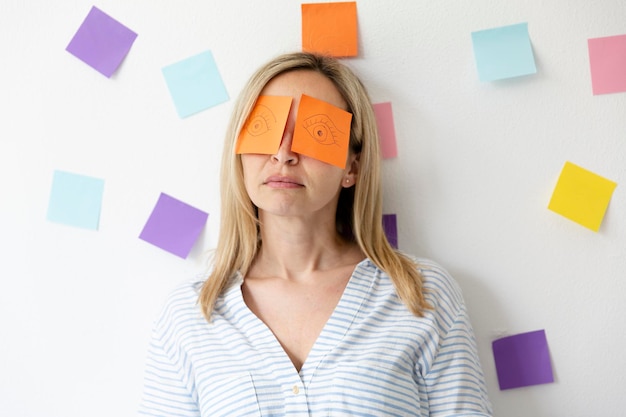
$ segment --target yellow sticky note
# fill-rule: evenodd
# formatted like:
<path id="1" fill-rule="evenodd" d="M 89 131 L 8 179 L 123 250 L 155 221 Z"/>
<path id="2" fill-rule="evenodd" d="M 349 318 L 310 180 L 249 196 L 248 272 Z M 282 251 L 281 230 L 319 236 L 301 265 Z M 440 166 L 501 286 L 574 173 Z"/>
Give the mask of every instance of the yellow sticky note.
<path id="1" fill-rule="evenodd" d="M 617 185 L 616 183 L 578 166 L 570 162 L 566 162 L 561 173 L 549 204 L 548 208 L 553 211 L 592 230 L 597 232 L 599 229 L 614 190 Z"/>
<path id="2" fill-rule="evenodd" d="M 276 153 L 280 145 L 293 99 L 286 96 L 260 96 L 250 114 L 239 135 L 236 150 L 237 154 L 245 153 L 272 154 Z"/>

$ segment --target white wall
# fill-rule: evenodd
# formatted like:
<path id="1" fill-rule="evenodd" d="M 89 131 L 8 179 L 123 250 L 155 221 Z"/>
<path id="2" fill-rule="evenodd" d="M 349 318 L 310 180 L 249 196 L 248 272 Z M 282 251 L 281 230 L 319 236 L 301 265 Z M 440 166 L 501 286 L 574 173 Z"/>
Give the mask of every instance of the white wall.
<path id="1" fill-rule="evenodd" d="M 497 1 L 493 0 L 384 1 L 358 0 L 360 56 L 349 61 L 367 83 L 374 102 L 392 101 L 400 156 L 385 162 L 385 211 L 398 213 L 401 249 L 435 259 L 448 268 L 463 287 L 472 316 L 494 408 L 497 416 L 618 416 L 622 410 L 626 368 L 624 320 L 626 316 L 626 94 L 592 96 L 586 39 L 626 33 L 626 10 L 622 0 Z M 143 364 L 151 323 L 170 288 L 203 272 L 205 251 L 215 244 L 219 214 L 217 175 L 222 138 L 232 101 L 182 120 L 176 114 L 160 70 L 164 66 L 208 49 L 212 51 L 232 99 L 254 68 L 278 53 L 300 49 L 300 2 L 292 0 L 228 1 L 101 0 L 92 1 L 3 0 L 0 6 L 0 189 L 0 416 L 132 416 L 140 395 Z M 469 35 L 472 31 L 527 21 L 538 68 L 536 75 L 492 83 L 479 83 Z M 499 392 L 490 343 L 498 336 L 545 328 L 556 376 L 555 384 Z M 545 208 L 566 159 L 619 183 L 599 233 L 594 233 Z M 93 4 L 140 34 L 126 59 L 112 80 L 106 78 L 64 51 L 67 44 Z M 160 192 L 165 192 L 211 213 L 202 237 L 187 260 L 182 260 L 137 238 Z M 57 168 L 106 180 L 99 231 L 78 229 L 45 221 L 53 170 Z"/>

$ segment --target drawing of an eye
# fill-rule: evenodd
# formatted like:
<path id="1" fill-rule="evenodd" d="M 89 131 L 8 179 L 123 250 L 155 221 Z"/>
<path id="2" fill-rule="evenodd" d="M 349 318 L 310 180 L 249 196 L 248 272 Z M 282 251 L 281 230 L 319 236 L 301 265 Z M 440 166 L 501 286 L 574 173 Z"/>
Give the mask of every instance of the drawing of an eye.
<path id="1" fill-rule="evenodd" d="M 271 130 L 276 122 L 276 118 L 270 109 L 266 106 L 259 104 L 253 111 L 250 116 L 247 123 L 246 129 L 249 134 L 253 136 L 259 136 L 264 134 Z"/>
<path id="2" fill-rule="evenodd" d="M 309 117 L 303 121 L 303 126 L 315 141 L 323 145 L 337 145 L 336 138 L 341 133 L 327 115 L 323 114 L 318 114 Z"/>

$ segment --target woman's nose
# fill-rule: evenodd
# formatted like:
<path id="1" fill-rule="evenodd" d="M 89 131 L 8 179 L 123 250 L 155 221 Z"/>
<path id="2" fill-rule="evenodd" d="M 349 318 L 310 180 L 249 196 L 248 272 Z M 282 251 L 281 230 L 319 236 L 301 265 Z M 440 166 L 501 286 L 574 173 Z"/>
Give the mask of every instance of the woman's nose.
<path id="1" fill-rule="evenodd" d="M 288 164 L 292 165 L 297 163 L 299 160 L 299 155 L 291 150 L 292 143 L 293 139 L 293 131 L 290 132 L 286 131 L 281 141 L 279 148 L 277 152 L 271 156 L 272 161 L 282 164 Z"/>

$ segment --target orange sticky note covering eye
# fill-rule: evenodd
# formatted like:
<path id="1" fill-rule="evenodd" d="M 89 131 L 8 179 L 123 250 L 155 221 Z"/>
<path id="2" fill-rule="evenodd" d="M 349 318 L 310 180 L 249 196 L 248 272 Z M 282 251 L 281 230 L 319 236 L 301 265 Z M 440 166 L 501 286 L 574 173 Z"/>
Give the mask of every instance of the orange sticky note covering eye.
<path id="1" fill-rule="evenodd" d="M 560 175 L 548 207 L 551 210 L 592 230 L 598 232 L 613 192 L 617 185 L 616 183 L 578 166 L 570 162 L 566 162 Z"/>
<path id="2" fill-rule="evenodd" d="M 286 123 L 290 110 L 292 101 L 292 97 L 282 96 L 259 96 L 255 105 L 250 114 L 239 135 L 236 150 L 237 154 L 245 153 L 272 154 L 276 153 L 280 146 Z"/>
<path id="3" fill-rule="evenodd" d="M 302 20 L 302 49 L 306 52 L 314 52 L 339 57 L 346 57 L 357 56 L 358 51 L 357 32 L 357 13 L 356 2 L 335 2 L 331 3 L 301 4 Z"/>
<path id="4" fill-rule="evenodd" d="M 349 143 L 352 114 L 331 104 L 306 95 L 302 95 L 298 109 L 297 119 L 295 124 L 293 140 L 291 149 L 293 151 L 345 169 L 349 147 Z"/>

